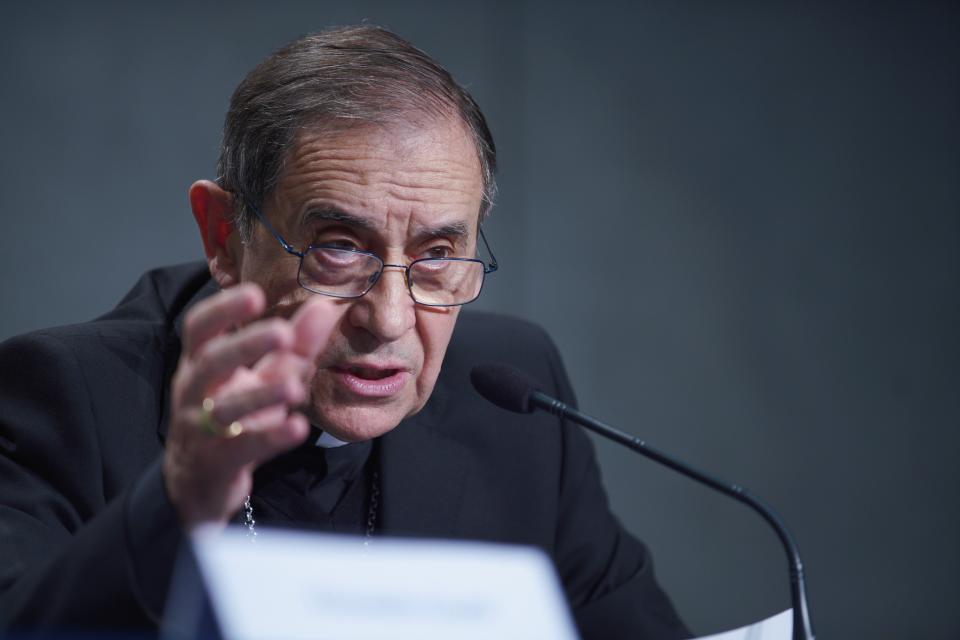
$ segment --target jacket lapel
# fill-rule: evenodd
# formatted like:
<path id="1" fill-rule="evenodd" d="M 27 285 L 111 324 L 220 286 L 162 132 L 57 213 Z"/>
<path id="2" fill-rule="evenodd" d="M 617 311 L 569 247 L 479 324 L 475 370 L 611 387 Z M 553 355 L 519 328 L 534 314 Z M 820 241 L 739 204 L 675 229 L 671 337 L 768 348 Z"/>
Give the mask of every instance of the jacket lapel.
<path id="1" fill-rule="evenodd" d="M 428 403 L 420 413 L 404 421 L 381 438 L 379 448 L 382 497 L 380 531 L 395 535 L 415 535 L 431 537 L 458 537 L 462 501 L 466 482 L 474 462 L 464 446 L 444 433 L 456 425 L 444 424 L 450 394 L 441 376 Z"/>

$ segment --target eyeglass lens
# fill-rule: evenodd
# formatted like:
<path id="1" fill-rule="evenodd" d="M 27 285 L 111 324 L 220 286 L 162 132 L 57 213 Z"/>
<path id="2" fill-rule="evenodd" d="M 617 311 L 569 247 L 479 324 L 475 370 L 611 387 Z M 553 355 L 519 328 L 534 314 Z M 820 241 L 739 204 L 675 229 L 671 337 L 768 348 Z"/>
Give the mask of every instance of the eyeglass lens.
<path id="1" fill-rule="evenodd" d="M 376 282 L 384 265 L 376 256 L 349 250 L 326 247 L 313 247 L 304 254 L 301 264 L 299 279 L 301 285 L 316 293 L 347 298 L 363 296 Z M 478 296 L 484 280 L 484 267 L 482 261 L 470 259 L 437 259 L 417 260 L 409 266 L 409 287 L 414 300 L 421 304 L 442 306 L 464 304 L 473 300 Z"/>

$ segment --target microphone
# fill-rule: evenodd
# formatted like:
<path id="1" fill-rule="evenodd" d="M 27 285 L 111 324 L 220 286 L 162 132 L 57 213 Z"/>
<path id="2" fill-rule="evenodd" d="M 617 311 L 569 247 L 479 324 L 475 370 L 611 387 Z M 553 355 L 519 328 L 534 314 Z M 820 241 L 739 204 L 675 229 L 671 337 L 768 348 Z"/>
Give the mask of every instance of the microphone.
<path id="1" fill-rule="evenodd" d="M 500 363 L 479 365 L 473 368 L 470 375 L 473 386 L 485 399 L 502 408 L 516 413 L 531 413 L 537 408 L 577 423 L 588 429 L 743 503 L 755 511 L 774 529 L 782 544 L 788 558 L 793 616 L 792 640 L 814 640 L 807 601 L 803 567 L 798 548 L 784 522 L 774 510 L 741 486 L 716 478 L 656 449 L 640 439 L 606 424 L 542 392 L 537 382 L 526 374 L 510 365 Z"/>

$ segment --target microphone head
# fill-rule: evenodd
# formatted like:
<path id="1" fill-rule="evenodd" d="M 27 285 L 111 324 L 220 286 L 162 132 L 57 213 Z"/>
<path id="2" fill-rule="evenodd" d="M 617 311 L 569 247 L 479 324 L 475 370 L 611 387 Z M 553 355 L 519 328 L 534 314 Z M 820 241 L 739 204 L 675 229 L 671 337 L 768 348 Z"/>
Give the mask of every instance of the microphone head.
<path id="1" fill-rule="evenodd" d="M 511 411 L 521 413 L 528 413 L 533 412 L 535 407 L 531 404 L 530 399 L 533 392 L 540 390 L 540 386 L 534 379 L 511 365 L 500 363 L 476 365 L 472 370 L 470 376 L 473 386 L 485 399 L 502 408 Z"/>

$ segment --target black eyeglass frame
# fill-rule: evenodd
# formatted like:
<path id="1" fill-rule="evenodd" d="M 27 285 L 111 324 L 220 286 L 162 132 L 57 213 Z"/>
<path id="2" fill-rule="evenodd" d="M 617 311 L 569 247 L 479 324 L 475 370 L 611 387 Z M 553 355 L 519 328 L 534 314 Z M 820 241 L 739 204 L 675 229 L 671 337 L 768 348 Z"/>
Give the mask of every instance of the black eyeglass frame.
<path id="1" fill-rule="evenodd" d="M 403 269 L 408 292 L 416 304 L 432 307 L 454 307 L 468 304 L 479 298 L 485 283 L 486 275 L 497 271 L 499 267 L 498 263 L 483 232 L 482 227 L 478 227 L 479 235 L 490 258 L 489 263 L 477 258 L 421 258 L 413 261 L 408 265 L 390 264 L 383 261 L 378 255 L 367 251 L 324 245 L 308 245 L 303 251 L 299 251 L 285 240 L 272 226 L 259 210 L 252 208 L 253 213 L 286 252 L 299 258 L 297 281 L 300 286 L 312 293 L 343 299 L 356 299 L 364 296 L 377 284 L 386 267 Z M 375 278 L 368 278 L 368 286 L 358 295 L 341 295 L 318 291 L 305 286 L 302 281 L 303 261 L 307 254 L 313 249 L 331 249 L 365 255 L 374 258 L 380 265 Z M 429 261 L 470 262 L 479 263 L 483 268 L 483 277 L 476 295 L 468 301 L 450 304 L 425 303 L 418 300 L 414 294 L 412 286 L 411 268 L 418 263 Z"/>

